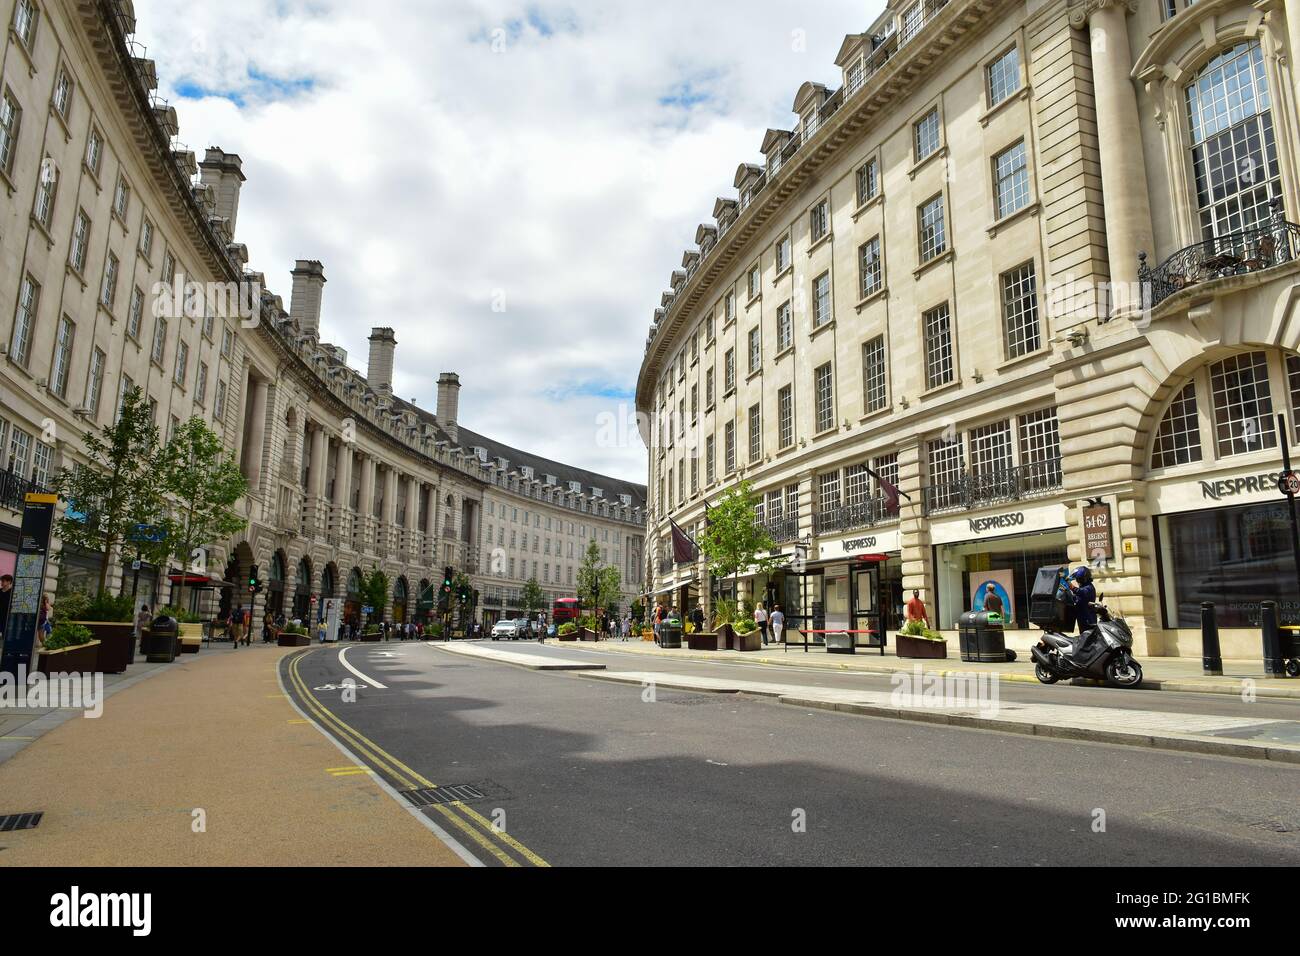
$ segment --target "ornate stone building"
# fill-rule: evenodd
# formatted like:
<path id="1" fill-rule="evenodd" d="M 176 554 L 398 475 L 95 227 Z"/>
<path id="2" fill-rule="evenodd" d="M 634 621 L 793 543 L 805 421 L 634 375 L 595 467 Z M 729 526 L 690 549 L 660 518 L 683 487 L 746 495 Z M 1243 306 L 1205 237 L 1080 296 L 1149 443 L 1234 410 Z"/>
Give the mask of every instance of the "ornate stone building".
<path id="1" fill-rule="evenodd" d="M 268 587 L 253 605 L 258 620 L 267 608 L 307 619 L 327 596 L 343 598 L 357 611 L 359 576 L 381 566 L 391 580 L 387 616 L 402 621 L 429 610 L 446 564 L 470 574 L 487 620 L 516 607 L 523 582 L 535 573 L 552 598 L 571 593 L 573 568 L 588 540 L 596 540 L 623 570 L 628 599 L 638 592 L 645 488 L 533 456 L 468 431 L 458 423 L 459 378 L 444 372 L 432 413 L 392 395 L 396 337 L 392 329 L 373 329 L 365 375 L 350 368 L 343 350 L 319 339 L 325 272 L 320 261 L 296 262 L 289 305 L 267 289 L 265 276 L 247 271 L 248 250 L 235 239 L 243 171 L 241 157 L 210 147 L 201 159 L 180 143 L 177 111 L 158 95 L 156 69 L 133 39 L 135 20 L 130 0 L 0 0 L 6 24 L 0 78 L 0 338 L 0 572 L 12 568 L 23 493 L 79 460 L 81 434 L 112 421 L 124 390 L 137 385 L 149 396 L 163 435 L 193 415 L 209 422 L 238 461 L 252 489 L 240 504 L 249 526 L 236 540 L 212 543 L 204 576 L 217 586 L 194 592 L 198 610 L 249 600 L 242 584 L 255 564 Z M 137 582 L 127 554 L 115 556 L 113 584 L 157 603 L 171 598 L 166 569 L 143 568 Z M 519 521 L 499 516 L 508 508 L 547 530 L 542 574 L 537 574 L 535 539 L 527 562 L 500 541 Z M 58 572 L 74 581 L 91 578 L 99 558 L 66 551 Z"/>
<path id="2" fill-rule="evenodd" d="M 890 0 L 880 18 L 840 47 L 838 89 L 807 82 L 795 95 L 792 129 L 766 131 L 760 162 L 737 168 L 737 198 L 720 198 L 656 311 L 638 383 L 638 410 L 652 417 L 647 568 L 659 596 L 687 602 L 711 593 L 703 566 L 672 561 L 668 520 L 699 528 L 706 503 L 744 477 L 762 495 L 761 518 L 790 564 L 774 576 L 745 575 L 742 594 L 782 603 L 796 626 L 895 628 L 904 594 L 919 590 L 936 625 L 948 630 L 989 583 L 1004 594 L 1017 628 L 1012 646 L 1028 644 L 1027 589 L 1037 565 L 1090 561 L 1107 600 L 1133 624 L 1140 654 L 1199 655 L 1200 602 L 1216 602 L 1228 656 L 1259 656 L 1259 602 L 1280 599 L 1286 616 L 1300 616 L 1300 600 L 1287 505 L 1277 488 L 1282 443 L 1300 439 L 1300 317 L 1296 313 L 1300 147 L 1296 112 L 1300 15 L 1282 0 Z"/>

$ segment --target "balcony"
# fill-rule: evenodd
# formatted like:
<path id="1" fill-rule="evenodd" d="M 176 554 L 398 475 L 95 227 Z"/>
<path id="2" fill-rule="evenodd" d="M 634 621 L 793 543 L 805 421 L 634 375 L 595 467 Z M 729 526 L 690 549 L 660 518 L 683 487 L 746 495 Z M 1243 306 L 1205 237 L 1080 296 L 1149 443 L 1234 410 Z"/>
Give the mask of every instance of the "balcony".
<path id="1" fill-rule="evenodd" d="M 33 480 L 25 479 L 20 475 L 10 471 L 0 472 L 0 505 L 13 511 L 21 513 L 25 508 L 25 495 L 35 493 L 49 493 L 49 489 L 44 488 Z"/>
<path id="2" fill-rule="evenodd" d="M 924 513 L 928 515 L 967 510 L 989 505 L 1037 497 L 1059 490 L 1063 483 L 1061 459 L 1057 457 L 1017 467 L 1002 468 L 963 473 L 958 479 L 922 488 Z"/>
<path id="3" fill-rule="evenodd" d="M 1154 269 L 1147 266 L 1145 252 L 1140 255 L 1139 280 L 1144 311 L 1153 309 L 1166 299 L 1185 289 L 1218 279 L 1257 272 L 1294 260 L 1300 255 L 1300 226 L 1285 220 L 1279 201 L 1275 200 L 1272 214 L 1268 220 L 1252 228 L 1202 241 L 1177 251 Z"/>
<path id="4" fill-rule="evenodd" d="M 757 523 L 764 529 L 775 544 L 787 543 L 798 539 L 798 515 L 793 515 L 770 520 Z"/>
<path id="5" fill-rule="evenodd" d="M 661 558 L 658 563 L 658 571 L 660 575 L 667 575 L 672 574 L 676 566 L 674 559 L 671 557 Z"/>
<path id="6" fill-rule="evenodd" d="M 834 534 L 867 528 L 898 519 L 898 508 L 888 511 L 883 498 L 874 498 L 863 502 L 839 506 L 815 513 L 813 520 L 813 535 Z"/>

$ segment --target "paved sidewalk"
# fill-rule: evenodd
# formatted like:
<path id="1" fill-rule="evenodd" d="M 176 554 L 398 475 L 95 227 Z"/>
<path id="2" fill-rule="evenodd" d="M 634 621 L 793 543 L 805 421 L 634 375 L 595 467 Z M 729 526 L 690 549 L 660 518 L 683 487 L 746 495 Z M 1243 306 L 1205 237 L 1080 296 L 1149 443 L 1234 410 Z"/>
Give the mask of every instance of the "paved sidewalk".
<path id="1" fill-rule="evenodd" d="M 742 693 L 776 698 L 783 704 L 859 714 L 1024 734 L 1276 761 L 1300 765 L 1300 721 L 1192 714 L 1060 704 L 1036 704 L 999 700 L 993 673 L 988 671 L 988 687 L 933 679 L 941 676 L 933 671 L 916 687 L 911 680 L 889 692 L 809 686 L 779 679 L 775 670 L 772 680 L 744 680 L 648 671 L 607 671 L 591 667 L 582 677 L 657 688 L 718 693 Z M 455 645 L 431 644 L 451 653 L 539 670 L 583 663 L 580 658 L 556 659 L 470 644 Z"/>
<path id="2" fill-rule="evenodd" d="M 293 649 L 256 645 L 250 648 L 213 647 L 169 665 L 109 698 L 100 719 L 69 718 L 0 765 L 0 814 L 42 811 L 46 814 L 36 830 L 0 833 L 0 865 L 81 866 L 121 865 L 160 866 L 348 865 L 363 866 L 463 865 L 462 860 L 408 809 L 301 716 L 281 690 L 278 662 Z M 195 832 L 196 811 L 202 811 L 204 832 Z"/>
<path id="3" fill-rule="evenodd" d="M 593 643 L 564 642 L 559 645 L 669 659 L 701 660 L 716 663 L 740 661 L 749 664 L 824 668 L 836 670 L 891 674 L 900 671 L 912 672 L 919 664 L 925 673 L 996 673 L 1000 680 L 1037 683 L 1034 673 L 1034 665 L 1027 652 L 1018 652 L 1018 660 L 1010 663 L 966 663 L 957 656 L 955 642 L 949 642 L 950 659 L 935 661 L 897 658 L 891 646 L 882 657 L 878 649 L 859 649 L 855 655 L 833 655 L 813 646 L 806 654 L 801 645 L 791 645 L 788 651 L 775 644 L 756 652 L 698 651 L 660 648 L 655 643 L 641 640 L 607 641 Z M 1188 692 L 1243 695 L 1245 680 L 1252 680 L 1256 696 L 1300 699 L 1300 679 L 1265 677 L 1261 661 L 1243 660 L 1225 660 L 1223 677 L 1205 677 L 1200 658 L 1139 658 L 1144 672 L 1143 689 Z"/>

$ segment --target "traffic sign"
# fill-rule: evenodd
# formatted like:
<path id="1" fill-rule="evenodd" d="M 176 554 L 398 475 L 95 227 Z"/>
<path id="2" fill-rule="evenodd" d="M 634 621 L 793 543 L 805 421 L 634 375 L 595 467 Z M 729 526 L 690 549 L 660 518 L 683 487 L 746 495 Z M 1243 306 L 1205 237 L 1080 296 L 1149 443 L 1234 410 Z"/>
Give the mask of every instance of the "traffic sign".
<path id="1" fill-rule="evenodd" d="M 1279 475 L 1278 482 L 1279 491 L 1284 495 L 1289 496 L 1300 496 L 1300 473 L 1293 471 L 1284 471 Z"/>

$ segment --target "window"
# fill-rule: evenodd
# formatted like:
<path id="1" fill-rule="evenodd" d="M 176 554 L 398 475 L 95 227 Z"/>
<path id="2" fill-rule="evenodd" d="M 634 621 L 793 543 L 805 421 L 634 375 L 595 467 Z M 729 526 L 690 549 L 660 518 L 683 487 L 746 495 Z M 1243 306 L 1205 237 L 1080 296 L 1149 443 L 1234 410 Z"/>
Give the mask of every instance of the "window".
<path id="1" fill-rule="evenodd" d="M 918 163 L 932 154 L 940 147 L 940 125 L 937 107 L 930 111 L 920 120 L 914 124 L 914 161 Z"/>
<path id="2" fill-rule="evenodd" d="M 70 371 L 72 350 L 75 331 L 75 326 L 67 316 L 61 316 L 56 335 L 55 349 L 51 371 L 50 389 L 57 397 L 66 398 L 67 388 Z"/>
<path id="3" fill-rule="evenodd" d="M 14 32 L 29 52 L 33 49 L 38 17 L 38 12 L 32 0 L 18 0 L 13 23 Z"/>
<path id="4" fill-rule="evenodd" d="M 147 218 L 143 219 L 139 250 L 146 259 L 150 257 L 152 249 L 154 231 L 154 227 L 151 221 Z"/>
<path id="5" fill-rule="evenodd" d="M 115 415 L 115 422 L 120 418 L 124 405 L 126 397 L 135 387 L 132 379 L 126 375 L 122 375 L 120 379 L 118 397 L 118 403 Z"/>
<path id="6" fill-rule="evenodd" d="M 1221 457 L 1277 447 L 1277 440 L 1269 384 L 1266 352 L 1258 351 L 1232 356 L 1210 367 L 1210 375 L 1217 454 Z"/>
<path id="7" fill-rule="evenodd" d="M 705 449 L 706 483 L 711 486 L 715 480 L 715 437 L 712 435 L 706 436 Z"/>
<path id="8" fill-rule="evenodd" d="M 233 332 L 228 328 L 223 328 L 223 333 L 221 349 L 221 354 L 227 358 L 231 357 L 233 349 Z"/>
<path id="9" fill-rule="evenodd" d="M 724 313 L 726 322 L 730 322 L 734 320 L 736 315 L 736 302 L 734 292 L 727 294 L 724 300 Z"/>
<path id="10" fill-rule="evenodd" d="M 751 464 L 756 463 L 762 458 L 761 404 L 753 404 L 748 411 L 749 460 Z"/>
<path id="11" fill-rule="evenodd" d="M 106 354 L 100 349 L 96 347 L 93 351 L 88 377 L 84 405 L 93 419 L 98 412 L 106 362 Z"/>
<path id="12" fill-rule="evenodd" d="M 697 455 L 692 455 L 690 460 L 691 464 L 690 472 L 691 476 L 691 494 L 693 495 L 699 492 L 699 459 Z"/>
<path id="13" fill-rule="evenodd" d="M 833 397 L 832 366 L 829 362 L 818 367 L 814 373 L 815 415 L 815 430 L 819 433 L 826 431 L 834 427 L 835 421 L 835 413 Z"/>
<path id="14" fill-rule="evenodd" d="M 206 403 L 206 397 L 208 374 L 208 364 L 200 362 L 198 366 L 195 393 L 195 403 L 201 406 Z"/>
<path id="15" fill-rule="evenodd" d="M 37 222 L 48 231 L 51 225 L 53 209 L 56 196 L 59 178 L 59 171 L 57 166 L 51 158 L 46 157 L 42 164 L 39 175 L 33 214 Z"/>
<path id="16" fill-rule="evenodd" d="M 1039 321 L 1036 288 L 1036 276 L 1034 264 L 1030 262 L 1001 275 L 1001 289 L 1005 339 L 1008 358 L 1014 358 L 1037 351 L 1041 346 L 1041 331 Z"/>
<path id="17" fill-rule="evenodd" d="M 188 354 L 189 348 L 188 343 L 179 340 L 176 355 L 176 360 L 174 372 L 174 382 L 179 386 L 184 387 L 187 379 L 188 363 Z"/>
<path id="18" fill-rule="evenodd" d="M 925 312 L 923 316 L 923 326 L 926 363 L 926 375 L 927 389 L 932 389 L 951 382 L 954 376 L 954 357 L 948 304 L 944 303 Z"/>
<path id="19" fill-rule="evenodd" d="M 829 209 L 827 200 L 823 200 L 814 206 L 810 213 L 810 226 L 811 240 L 814 244 L 824 238 L 829 232 Z"/>
<path id="20" fill-rule="evenodd" d="M 690 341 L 690 360 L 692 365 L 698 360 L 699 350 L 699 338 L 693 334 Z"/>
<path id="21" fill-rule="evenodd" d="M 110 252 L 107 259 L 101 291 L 101 304 L 106 308 L 111 309 L 115 303 L 117 283 L 119 268 L 119 262 L 116 256 Z"/>
<path id="22" fill-rule="evenodd" d="M 791 302 L 787 301 L 778 308 L 777 315 L 777 350 L 778 354 L 784 351 L 791 346 L 793 342 L 792 319 L 792 307 Z"/>
<path id="23" fill-rule="evenodd" d="M 153 362 L 161 366 L 164 360 L 167 331 L 167 321 L 164 317 L 159 317 L 156 324 L 151 356 Z"/>
<path id="24" fill-rule="evenodd" d="M 830 280 L 829 271 L 815 278 L 813 285 L 814 329 L 819 328 L 832 318 Z"/>
<path id="25" fill-rule="evenodd" d="M 997 218 L 1002 219 L 1023 208 L 1028 204 L 1030 193 L 1024 140 L 1022 140 L 995 156 L 993 161 L 994 175 L 994 189 Z"/>
<path id="26" fill-rule="evenodd" d="M 791 264 L 792 259 L 791 252 L 791 241 L 789 236 L 784 236 L 777 242 L 775 255 L 776 265 L 776 271 L 778 275 L 784 272 Z"/>
<path id="27" fill-rule="evenodd" d="M 69 263 L 77 274 L 83 273 L 88 250 L 91 222 L 85 211 L 79 209 L 75 223 L 69 255 Z"/>
<path id="28" fill-rule="evenodd" d="M 175 277 L 176 269 L 176 261 L 174 256 L 169 250 L 164 254 L 162 268 L 162 278 L 164 282 L 171 283 Z"/>
<path id="29" fill-rule="evenodd" d="M 1013 46 L 986 67 L 987 92 L 989 108 L 996 106 L 1008 98 L 1020 87 L 1020 61 L 1018 47 Z"/>
<path id="30" fill-rule="evenodd" d="M 927 442 L 928 474 L 931 484 L 927 496 L 927 504 L 931 509 L 949 507 L 961 504 L 964 488 L 963 476 L 964 468 L 964 457 L 961 436 L 957 435 L 954 441 L 938 440 Z"/>
<path id="31" fill-rule="evenodd" d="M 144 293 L 138 286 L 133 288 L 126 330 L 127 334 L 133 339 L 138 339 L 143 315 L 144 301 Z"/>
<path id="32" fill-rule="evenodd" d="M 879 411 L 888 406 L 888 395 L 885 346 L 884 336 L 880 335 L 863 344 L 863 352 L 864 409 L 868 413 Z"/>
<path id="33" fill-rule="evenodd" d="M 21 110 L 10 93 L 6 90 L 0 102 L 0 173 L 9 175 L 12 171 L 16 143 L 21 121 Z"/>
<path id="34" fill-rule="evenodd" d="M 119 219 L 125 221 L 129 207 L 131 190 L 124 177 L 119 177 L 116 188 L 114 198 L 113 211 Z"/>
<path id="35" fill-rule="evenodd" d="M 714 392 L 715 370 L 712 368 L 707 368 L 705 378 L 705 403 L 706 409 L 712 408 L 714 404 Z"/>
<path id="36" fill-rule="evenodd" d="M 727 475 L 735 471 L 736 463 L 735 428 L 734 420 L 726 423 L 724 427 L 724 470 Z"/>
<path id="37" fill-rule="evenodd" d="M 1158 428 L 1154 444 L 1152 459 L 1152 468 L 1163 468 L 1202 461 L 1195 382 L 1188 382 L 1175 398 L 1166 412 Z"/>
<path id="38" fill-rule="evenodd" d="M 10 431 L 9 460 L 9 469 L 12 473 L 24 477 L 28 477 L 31 445 L 31 436 L 15 426 Z"/>
<path id="39" fill-rule="evenodd" d="M 1010 423 L 1006 419 L 992 424 L 971 429 L 969 435 L 971 472 L 974 477 L 993 478 L 1003 478 L 1012 466 Z"/>
<path id="40" fill-rule="evenodd" d="M 748 295 L 751 300 L 758 296 L 761 290 L 761 272 L 760 267 L 756 264 L 750 270 L 748 276 Z"/>
<path id="41" fill-rule="evenodd" d="M 729 393 L 735 388 L 735 349 L 728 349 L 725 356 L 724 365 L 724 394 Z"/>
<path id="42" fill-rule="evenodd" d="M 761 331 L 759 327 L 755 327 L 749 331 L 748 335 L 749 357 L 749 372 L 752 374 L 760 370 L 762 363 L 761 336 Z"/>
<path id="43" fill-rule="evenodd" d="M 840 472 L 837 470 L 817 475 L 817 506 L 820 511 L 825 512 L 838 508 L 841 503 L 840 492 L 841 488 L 840 481 Z"/>
<path id="44" fill-rule="evenodd" d="M 89 170 L 98 178 L 101 170 L 103 150 L 103 143 L 102 136 L 96 127 L 92 126 L 90 131 L 85 158 L 85 162 Z"/>
<path id="45" fill-rule="evenodd" d="M 1258 40 L 1240 44 L 1214 58 L 1185 90 L 1192 145 L 1192 158 L 1203 237 L 1207 239 L 1251 228 L 1267 220 L 1270 200 L 1281 195 L 1279 166 L 1264 61 Z"/>
<path id="46" fill-rule="evenodd" d="M 41 288 L 30 275 L 25 275 L 20 287 L 10 347 L 10 356 L 14 362 L 25 368 L 28 362 L 33 331 L 39 304 Z"/>
<path id="47" fill-rule="evenodd" d="M 880 241 L 878 235 L 862 245 L 859 250 L 860 290 L 860 298 L 865 299 L 880 290 L 882 281 L 882 267 L 880 253 Z"/>
<path id="48" fill-rule="evenodd" d="M 1295 422 L 1295 431 L 1297 438 L 1293 438 L 1293 441 L 1300 439 L 1300 356 L 1288 356 L 1286 362 L 1286 369 L 1293 422 Z"/>
<path id="49" fill-rule="evenodd" d="M 783 449 L 790 447 L 793 443 L 793 407 L 792 386 L 788 385 L 779 389 L 777 402 L 778 410 L 778 437 L 779 447 Z"/>
<path id="50" fill-rule="evenodd" d="M 698 422 L 698 384 L 692 384 L 690 391 L 690 400 L 691 420 L 693 426 Z"/>
<path id="51" fill-rule="evenodd" d="M 920 206 L 918 210 L 919 238 L 919 248 L 920 262 L 925 263 L 944 253 L 947 249 L 943 197 L 940 193 Z"/>
<path id="52" fill-rule="evenodd" d="M 876 160 L 874 158 L 864 163 L 856 172 L 856 191 L 857 205 L 861 206 L 874 198 L 878 190 L 878 169 Z"/>
<path id="53" fill-rule="evenodd" d="M 1059 487 L 1062 481 L 1058 418 L 1056 407 L 1048 408 L 1019 416 L 1018 425 L 1022 486 L 1027 490 L 1034 490 Z"/>
<path id="54" fill-rule="evenodd" d="M 74 86 L 66 67 L 60 67 L 56 80 L 52 103 L 58 114 L 66 121 L 69 117 L 72 100 L 72 94 Z"/>

